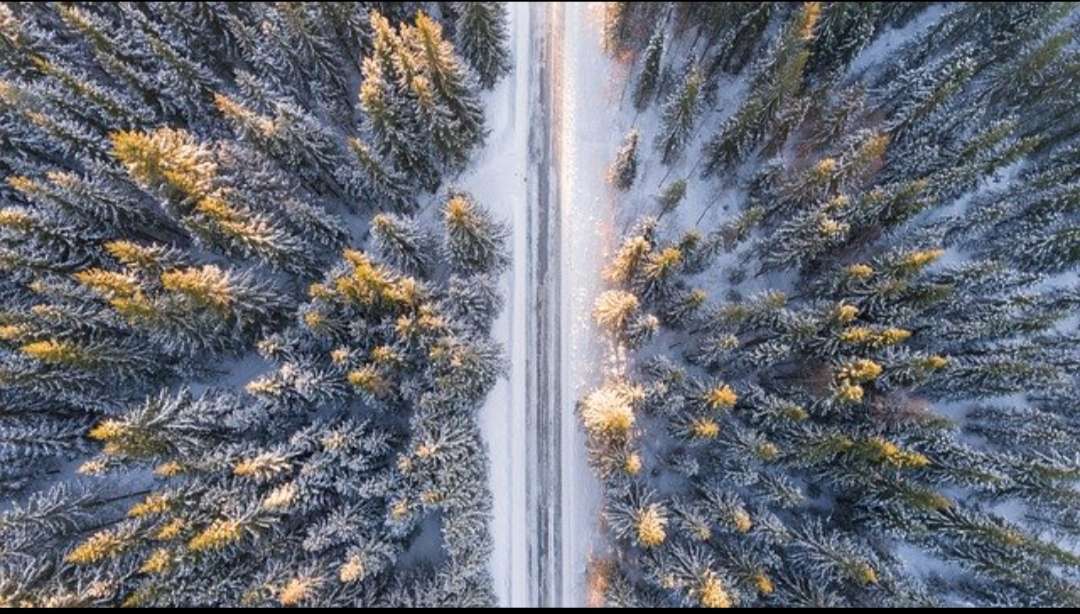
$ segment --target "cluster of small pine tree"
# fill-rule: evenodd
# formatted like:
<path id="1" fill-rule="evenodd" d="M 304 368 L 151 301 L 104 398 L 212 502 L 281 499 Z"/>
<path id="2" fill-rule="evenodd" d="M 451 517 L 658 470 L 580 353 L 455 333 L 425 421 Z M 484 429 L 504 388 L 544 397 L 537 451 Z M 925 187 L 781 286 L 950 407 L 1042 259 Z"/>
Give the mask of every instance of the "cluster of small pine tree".
<path id="1" fill-rule="evenodd" d="M 504 227 L 468 195 L 444 187 L 486 137 L 478 90 L 509 71 L 505 9 L 500 3 L 4 3 L 0 9 L 0 391 L 0 604 L 24 606 L 490 605 L 487 462 L 474 414 L 501 370 L 501 350 L 489 337 L 490 324 L 501 307 L 494 280 L 507 262 Z"/>
<path id="2" fill-rule="evenodd" d="M 1071 3 L 615 3 L 606 5 L 605 46 L 621 61 L 634 61 L 627 88 L 639 119 L 656 117 L 654 156 L 638 161 L 636 130 L 618 153 L 609 177 L 621 191 L 630 188 L 640 167 L 658 163 L 670 168 L 652 210 L 629 231 L 604 273 L 610 288 L 596 302 L 594 319 L 626 364 L 578 403 L 594 466 L 605 488 L 605 524 L 616 554 L 595 562 L 590 583 L 610 606 L 753 606 L 1080 605 L 1080 503 L 1078 286 L 1080 259 L 1080 56 L 1077 12 Z M 698 229 L 670 221 L 691 192 L 731 203 L 721 226 Z"/>

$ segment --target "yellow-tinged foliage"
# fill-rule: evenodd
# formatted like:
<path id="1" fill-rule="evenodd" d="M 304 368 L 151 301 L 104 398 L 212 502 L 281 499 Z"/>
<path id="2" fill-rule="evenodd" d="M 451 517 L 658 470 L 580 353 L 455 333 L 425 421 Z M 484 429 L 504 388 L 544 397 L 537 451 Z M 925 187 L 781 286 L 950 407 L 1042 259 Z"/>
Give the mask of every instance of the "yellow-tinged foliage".
<path id="1" fill-rule="evenodd" d="M 201 552 L 219 550 L 240 540 L 242 536 L 242 527 L 239 521 L 230 519 L 219 519 L 214 521 L 202 531 L 192 538 L 187 544 L 189 549 L 194 552 Z"/>
<path id="2" fill-rule="evenodd" d="M 864 326 L 853 326 L 844 330 L 839 334 L 839 338 L 842 342 L 855 345 L 866 345 L 878 347 L 895 345 L 908 339 L 912 333 L 908 330 L 897 328 L 888 328 L 879 332 L 872 328 Z"/>
<path id="3" fill-rule="evenodd" d="M 883 370 L 881 366 L 873 360 L 865 359 L 857 359 L 847 363 L 841 367 L 837 375 L 838 380 L 859 383 L 871 381 L 880 376 Z"/>
<path id="4" fill-rule="evenodd" d="M 150 132 L 123 131 L 110 134 L 113 155 L 135 181 L 145 187 L 164 187 L 193 202 L 200 200 L 212 191 L 217 168 L 209 151 L 199 145 L 191 135 L 185 131 L 163 127 Z"/>
<path id="5" fill-rule="evenodd" d="M 315 282 L 308 287 L 308 294 L 309 298 L 327 300 L 335 296 L 334 291 L 324 284 Z"/>
<path id="6" fill-rule="evenodd" d="M 291 607 L 299 605 L 311 596 L 321 583 L 320 579 L 308 576 L 302 576 L 290 579 L 285 585 L 281 587 L 277 594 L 277 598 L 280 605 L 287 607 Z"/>
<path id="7" fill-rule="evenodd" d="M 154 470 L 154 474 L 159 477 L 174 477 L 180 474 L 184 471 L 183 465 L 176 461 L 168 461 L 157 466 Z"/>
<path id="8" fill-rule="evenodd" d="M 857 384 L 853 384 L 846 380 L 840 382 L 837 391 L 837 396 L 842 400 L 847 402 L 856 403 L 861 402 L 864 397 L 865 392 L 862 386 Z"/>
<path id="9" fill-rule="evenodd" d="M 859 263 L 861 264 L 854 264 L 847 267 L 846 271 L 849 276 L 856 279 L 863 280 L 867 279 L 874 274 L 874 269 L 869 265 Z"/>
<path id="10" fill-rule="evenodd" d="M 897 468 L 908 469 L 915 469 L 924 467 L 930 464 L 930 459 L 918 452 L 902 449 L 894 443 L 881 437 L 871 437 L 857 446 L 858 453 L 871 462 L 890 465 Z"/>
<path id="11" fill-rule="evenodd" d="M 390 393 L 390 384 L 379 372 L 377 368 L 373 365 L 366 365 L 358 369 L 351 371 L 347 374 L 347 380 L 351 385 L 360 390 L 380 398 Z"/>
<path id="12" fill-rule="evenodd" d="M 6 180 L 7 184 L 13 189 L 27 195 L 32 195 L 41 191 L 41 185 L 27 176 L 11 175 Z"/>
<path id="13" fill-rule="evenodd" d="M 214 104 L 218 111 L 227 118 L 239 121 L 243 126 L 256 130 L 260 136 L 267 138 L 275 134 L 275 123 L 269 118 L 261 115 L 245 107 L 240 103 L 221 93 L 214 93 Z"/>
<path id="14" fill-rule="evenodd" d="M 391 518 L 396 521 L 400 521 L 404 519 L 409 515 L 410 509 L 408 499 L 402 498 L 396 501 L 391 505 L 390 512 Z"/>
<path id="15" fill-rule="evenodd" d="M 641 458 L 639 454 L 635 452 L 628 454 L 624 463 L 624 469 L 626 473 L 632 476 L 639 474 L 643 466 Z"/>
<path id="16" fill-rule="evenodd" d="M 840 341 L 847 343 L 867 343 L 874 338 L 874 330 L 864 326 L 853 326 L 840 332 Z"/>
<path id="17" fill-rule="evenodd" d="M 825 208 L 827 212 L 835 213 L 845 209 L 850 203 L 850 198 L 844 194 L 839 194 L 830 199 L 826 204 Z"/>
<path id="18" fill-rule="evenodd" d="M 265 452 L 252 457 L 240 460 L 233 466 L 233 475 L 240 477 L 248 477 L 256 479 L 266 479 L 289 470 L 290 466 L 288 459 L 279 454 L 271 452 Z"/>
<path id="19" fill-rule="evenodd" d="M 21 341 L 22 337 L 30 331 L 26 326 L 16 324 L 0 325 L 0 341 L 15 342 Z"/>
<path id="20" fill-rule="evenodd" d="M 779 454 L 780 450 L 774 443 L 765 441 L 760 444 L 756 447 L 756 452 L 759 458 L 766 461 L 774 460 Z"/>
<path id="21" fill-rule="evenodd" d="M 139 572 L 145 574 L 152 574 L 157 575 L 165 573 L 171 569 L 173 565 L 173 557 L 171 551 L 167 548 L 156 548 L 147 558 L 140 567 Z"/>
<path id="22" fill-rule="evenodd" d="M 840 222 L 828 217 L 824 217 L 819 221 L 818 230 L 822 236 L 830 238 L 839 236 L 847 232 L 849 228 L 848 224 Z"/>
<path id="23" fill-rule="evenodd" d="M 389 274 L 381 267 L 375 264 L 366 254 L 353 250 L 346 250 L 345 257 L 352 265 L 352 271 L 348 274 L 337 278 L 334 283 L 337 294 L 349 301 L 365 306 L 377 305 L 386 299 L 387 294 L 392 284 Z"/>
<path id="24" fill-rule="evenodd" d="M 186 521 L 181 518 L 174 518 L 163 525 L 154 533 L 153 538 L 160 541 L 169 541 L 177 538 L 186 529 L 187 525 Z"/>
<path id="25" fill-rule="evenodd" d="M 605 279 L 617 284 L 625 284 L 629 282 L 650 250 L 649 242 L 644 237 L 634 236 L 625 241 L 604 272 Z"/>
<path id="26" fill-rule="evenodd" d="M 712 387 L 706 394 L 705 402 L 708 407 L 713 410 L 727 410 L 733 408 L 738 400 L 738 397 L 731 385 L 723 384 Z"/>
<path id="27" fill-rule="evenodd" d="M 34 225 L 34 220 L 28 213 L 21 209 L 15 208 L 5 208 L 0 210 L 0 228 L 5 228 L 22 232 L 29 231 Z"/>
<path id="28" fill-rule="evenodd" d="M 763 572 L 757 572 L 753 577 L 754 584 L 759 594 L 767 596 L 772 594 L 775 590 L 775 586 L 772 580 Z"/>
<path id="29" fill-rule="evenodd" d="M 294 482 L 288 482 L 277 487 L 270 492 L 263 501 L 261 506 L 264 510 L 271 511 L 283 510 L 289 508 L 294 502 L 298 494 L 298 488 Z"/>
<path id="30" fill-rule="evenodd" d="M 945 367 L 948 363 L 948 358 L 938 355 L 932 355 L 923 360 L 923 367 L 933 370 L 937 370 Z"/>
<path id="31" fill-rule="evenodd" d="M 372 349 L 370 353 L 370 358 L 372 362 L 381 365 L 391 365 L 398 364 L 401 359 L 401 355 L 392 347 L 388 345 L 381 345 Z"/>
<path id="32" fill-rule="evenodd" d="M 651 280 L 657 280 L 666 278 L 677 271 L 683 260 L 683 254 L 681 250 L 675 247 L 668 247 L 656 253 L 650 254 L 646 261 L 643 271 L 646 277 Z"/>
<path id="33" fill-rule="evenodd" d="M 691 434 L 694 438 L 701 439 L 715 439 L 719 434 L 719 424 L 714 420 L 706 418 L 697 418 L 692 421 L 690 427 Z"/>
<path id="34" fill-rule="evenodd" d="M 350 583 L 362 580 L 366 574 L 366 569 L 363 560 L 358 556 L 351 556 L 339 569 L 339 580 L 343 583 Z"/>
<path id="35" fill-rule="evenodd" d="M 873 585 L 878 583 L 878 577 L 875 569 L 867 563 L 861 561 L 853 571 L 854 579 L 860 584 L 864 586 L 869 585 Z"/>
<path id="36" fill-rule="evenodd" d="M 453 228 L 470 227 L 475 224 L 475 213 L 473 204 L 463 195 L 458 194 L 451 197 L 446 204 L 444 210 L 444 220 L 447 226 Z"/>
<path id="37" fill-rule="evenodd" d="M 835 316 L 838 322 L 845 324 L 852 322 L 859 314 L 859 309 L 853 305 L 845 304 L 841 304 L 836 308 Z"/>
<path id="38" fill-rule="evenodd" d="M 130 241 L 120 240 L 106 242 L 104 247 L 111 256 L 123 264 L 139 268 L 151 268 L 160 264 L 157 250 Z"/>
<path id="39" fill-rule="evenodd" d="M 937 260 L 944 254 L 944 250 L 940 249 L 928 249 L 926 250 L 918 250 L 905 255 L 901 260 L 899 264 L 901 269 L 909 271 L 916 271 L 921 269 Z"/>
<path id="40" fill-rule="evenodd" d="M 824 180 L 830 178 L 836 170 L 838 165 L 836 158 L 827 157 L 816 163 L 813 170 L 815 177 L 819 180 Z"/>
<path id="41" fill-rule="evenodd" d="M 347 348 L 336 348 L 330 352 L 330 358 L 332 363 L 336 365 L 343 365 L 349 360 L 350 352 Z"/>
<path id="42" fill-rule="evenodd" d="M 730 608 L 733 604 L 729 593 L 717 574 L 711 571 L 707 571 L 703 576 L 694 590 L 694 593 L 701 607 L 706 608 Z"/>
<path id="43" fill-rule="evenodd" d="M 743 534 L 748 533 L 753 526 L 752 520 L 749 514 L 744 510 L 740 508 L 733 513 L 732 521 L 736 531 Z"/>
<path id="44" fill-rule="evenodd" d="M 222 312 L 227 312 L 235 299 L 228 274 L 214 265 L 207 265 L 200 267 L 193 267 L 169 270 L 161 274 L 161 283 L 166 290 L 180 294 L 188 298 L 201 307 L 207 307 Z"/>
<path id="45" fill-rule="evenodd" d="M 78 467 L 77 473 L 81 475 L 100 475 L 106 471 L 108 467 L 107 463 L 104 459 L 96 458 L 85 462 Z"/>
<path id="46" fill-rule="evenodd" d="M 304 313 L 303 318 L 304 324 L 313 331 L 317 331 L 322 327 L 325 322 L 325 316 L 318 311 L 313 309 Z"/>
<path id="47" fill-rule="evenodd" d="M 73 275 L 77 282 L 107 298 L 135 296 L 141 292 L 138 282 L 133 275 L 97 268 L 92 268 L 77 272 Z"/>
<path id="48" fill-rule="evenodd" d="M 593 317 L 598 326 L 611 332 L 615 332 L 624 329 L 638 308 L 639 302 L 636 296 L 632 293 L 619 290 L 610 290 L 601 294 L 597 299 L 594 306 Z"/>
<path id="49" fill-rule="evenodd" d="M 168 495 L 161 493 L 150 494 L 140 502 L 132 506 L 128 512 L 128 516 L 134 518 L 145 517 L 145 516 L 161 514 L 170 510 L 174 500 Z"/>
<path id="50" fill-rule="evenodd" d="M 897 328 L 889 328 L 881 333 L 880 338 L 883 345 L 894 345 L 908 339 L 913 334 L 909 330 Z"/>
<path id="51" fill-rule="evenodd" d="M 581 413 L 586 430 L 595 437 L 621 438 L 627 436 L 635 421 L 633 404 L 644 397 L 644 390 L 640 387 L 621 382 L 613 382 L 605 385 L 589 394 L 582 402 Z"/>
<path id="52" fill-rule="evenodd" d="M 131 540 L 114 531 L 104 530 L 94 534 L 75 547 L 65 558 L 66 562 L 76 565 L 85 565 L 99 562 L 117 555 L 131 545 Z"/>
<path id="53" fill-rule="evenodd" d="M 811 40 L 814 35 L 814 30 L 820 18 L 822 10 L 822 2 L 804 2 L 802 11 L 799 17 L 799 36 L 802 40 L 807 41 Z"/>
<path id="54" fill-rule="evenodd" d="M 399 307 L 413 307 L 420 303 L 425 297 L 422 287 L 416 279 L 411 277 L 402 277 L 391 283 L 385 294 L 385 299 Z"/>
<path id="55" fill-rule="evenodd" d="M 203 214 L 222 224 L 242 224 L 247 221 L 246 217 L 240 212 L 218 195 L 213 195 L 202 198 L 196 205 L 194 210 Z"/>
<path id="56" fill-rule="evenodd" d="M 83 349 L 73 343 L 51 339 L 26 343 L 20 347 L 20 351 L 27 356 L 48 364 L 78 366 L 91 363 L 90 357 Z"/>
<path id="57" fill-rule="evenodd" d="M 661 545 L 666 539 L 666 533 L 667 519 L 663 509 L 659 504 L 650 504 L 637 513 L 635 521 L 635 529 L 638 543 L 645 548 L 651 548 Z"/>

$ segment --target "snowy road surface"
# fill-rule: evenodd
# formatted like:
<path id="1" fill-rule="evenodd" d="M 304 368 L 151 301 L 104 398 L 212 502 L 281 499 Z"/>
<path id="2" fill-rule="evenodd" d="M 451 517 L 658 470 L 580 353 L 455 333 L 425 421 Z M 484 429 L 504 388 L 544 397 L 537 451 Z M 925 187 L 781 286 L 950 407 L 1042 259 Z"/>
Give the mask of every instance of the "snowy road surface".
<path id="1" fill-rule="evenodd" d="M 605 112 L 617 103 L 602 75 L 612 74 L 600 46 L 600 3 L 513 3 L 509 5 L 514 69 L 486 99 L 491 132 L 486 149 L 472 170 L 459 183 L 512 225 L 513 265 L 500 284 L 507 302 L 492 332 L 508 351 L 508 377 L 497 384 L 484 407 L 481 420 L 491 459 L 491 484 L 494 500 L 492 575 L 501 606 L 552 606 L 584 604 L 584 567 L 595 546 L 599 490 L 586 461 L 584 441 L 574 412 L 575 400 L 598 379 L 602 356 L 588 318 L 599 284 L 601 262 L 610 248 L 613 205 L 602 175 L 612 148 L 610 115 Z"/>

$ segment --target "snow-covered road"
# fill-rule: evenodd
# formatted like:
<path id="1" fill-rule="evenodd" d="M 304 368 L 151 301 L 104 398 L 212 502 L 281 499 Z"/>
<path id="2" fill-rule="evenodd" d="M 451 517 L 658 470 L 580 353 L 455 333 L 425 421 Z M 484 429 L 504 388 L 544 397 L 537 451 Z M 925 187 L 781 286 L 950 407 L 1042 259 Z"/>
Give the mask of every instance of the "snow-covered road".
<path id="1" fill-rule="evenodd" d="M 506 304 L 492 331 L 508 354 L 508 376 L 495 387 L 480 416 L 491 459 L 491 485 L 494 501 L 492 572 L 501 606 L 571 606 L 585 603 L 585 565 L 596 544 L 599 489 L 587 464 L 584 442 L 574 411 L 576 398 L 599 379 L 603 355 L 588 319 L 599 286 L 600 268 L 612 241 L 613 201 L 603 180 L 604 168 L 621 135 L 608 110 L 616 108 L 618 93 L 610 83 L 611 67 L 600 46 L 600 3 L 513 3 L 509 4 L 514 70 L 487 98 L 490 138 L 481 159 L 459 183 L 512 225 L 513 266 L 501 282 Z"/>
<path id="2" fill-rule="evenodd" d="M 561 455 L 559 464 L 562 474 L 560 499 L 562 512 L 557 529 L 560 537 L 560 606 L 581 606 L 586 604 L 585 568 L 589 558 L 599 546 L 598 521 L 601 488 L 587 462 L 584 434 L 574 411 L 577 400 L 600 382 L 607 352 L 594 330 L 590 315 L 601 286 L 601 270 L 615 238 L 615 198 L 604 179 L 607 166 L 624 133 L 617 124 L 618 89 L 615 68 L 601 47 L 603 3 L 552 3 L 555 79 L 553 133 L 561 234 L 561 295 L 560 358 Z"/>

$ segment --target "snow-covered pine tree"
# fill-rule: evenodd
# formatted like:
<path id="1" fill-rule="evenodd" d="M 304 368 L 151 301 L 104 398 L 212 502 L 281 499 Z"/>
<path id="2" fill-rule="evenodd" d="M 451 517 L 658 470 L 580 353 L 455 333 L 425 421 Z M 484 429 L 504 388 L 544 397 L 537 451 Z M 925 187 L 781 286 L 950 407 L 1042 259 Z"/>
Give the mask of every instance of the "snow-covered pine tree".
<path id="1" fill-rule="evenodd" d="M 593 316 L 598 330 L 614 350 L 602 383 L 579 399 L 578 412 L 605 501 L 605 524 L 615 552 L 592 565 L 591 581 L 607 605 L 914 606 L 967 604 L 1061 606 L 1078 604 L 1074 539 L 1076 470 L 1069 426 L 1077 408 L 1075 306 L 1075 112 L 1061 107 L 1056 83 L 1076 10 L 1059 6 L 992 8 L 971 4 L 935 9 L 912 3 L 862 6 L 808 2 L 795 5 L 751 3 L 737 7 L 676 4 L 673 23 L 661 30 L 668 48 L 691 48 L 701 64 L 703 97 L 745 81 L 729 113 L 720 108 L 698 120 L 714 135 L 702 152 L 707 197 L 699 201 L 679 180 L 660 186 L 659 215 L 680 207 L 680 219 L 618 219 L 629 230 L 611 256 Z M 628 5 L 608 12 L 612 41 L 633 23 Z M 623 113 L 666 134 L 664 110 L 653 116 L 635 105 Z M 655 335 L 631 339 L 636 322 L 649 312 L 657 315 Z M 676 59 L 662 59 L 661 72 L 681 69 Z M 943 575 L 927 569 L 929 561 L 951 571 Z M 624 42 L 609 49 L 622 59 Z"/>
<path id="2" fill-rule="evenodd" d="M 665 164 L 671 164 L 680 156 L 686 146 L 696 120 L 701 111 L 703 82 L 701 72 L 694 63 L 686 68 L 679 84 L 671 93 L 662 108 L 661 127 L 656 138 L 655 147 L 661 154 L 661 161 Z"/>
<path id="3" fill-rule="evenodd" d="M 461 54 L 477 74 L 481 85 L 489 89 L 503 76 L 509 74 L 511 63 L 508 35 L 507 12 L 505 4 L 501 2 L 456 2 L 453 7 L 457 13 L 455 38 Z"/>
<path id="4" fill-rule="evenodd" d="M 632 130 L 626 136 L 624 140 L 608 170 L 608 181 L 618 189 L 622 191 L 628 190 L 632 185 L 637 175 L 638 161 L 638 146 L 639 134 L 637 130 Z"/>
<path id="5" fill-rule="evenodd" d="M 448 15 L 437 4 L 196 4 L 1 4 L 0 14 L 0 338 L 0 490 L 5 500 L 0 517 L 0 604 L 24 607 L 390 606 L 421 594 L 428 605 L 492 606 L 487 465 L 474 413 L 500 372 L 500 350 L 487 336 L 501 304 L 493 278 L 506 259 L 501 230 L 474 204 L 452 243 L 469 256 L 488 255 L 453 273 L 424 222 L 401 217 L 441 183 L 441 173 L 462 168 L 485 134 L 476 86 L 437 22 Z"/>

